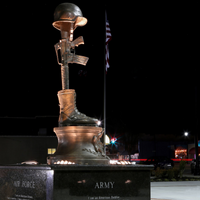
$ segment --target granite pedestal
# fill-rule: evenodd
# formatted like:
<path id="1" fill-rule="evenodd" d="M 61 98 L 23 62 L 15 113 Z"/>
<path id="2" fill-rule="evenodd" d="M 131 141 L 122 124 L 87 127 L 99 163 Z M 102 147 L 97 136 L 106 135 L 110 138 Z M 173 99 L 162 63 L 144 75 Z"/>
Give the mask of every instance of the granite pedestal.
<path id="1" fill-rule="evenodd" d="M 106 199 L 129 200 L 150 200 L 150 174 L 151 166 L 139 165 L 116 166 L 108 165 L 88 165 L 52 166 L 38 165 L 40 166 L 0 166 L 0 196 L 2 200 L 6 199 L 19 200 L 28 200 L 32 199 L 37 200 L 94 200 Z"/>
<path id="2" fill-rule="evenodd" d="M 13 165 L 11 166 L 0 166 L 0 200 L 52 200 L 53 192 L 53 172 L 54 172 L 51 168 L 46 165 L 42 166 L 43 165 L 37 166 L 31 166 Z"/>

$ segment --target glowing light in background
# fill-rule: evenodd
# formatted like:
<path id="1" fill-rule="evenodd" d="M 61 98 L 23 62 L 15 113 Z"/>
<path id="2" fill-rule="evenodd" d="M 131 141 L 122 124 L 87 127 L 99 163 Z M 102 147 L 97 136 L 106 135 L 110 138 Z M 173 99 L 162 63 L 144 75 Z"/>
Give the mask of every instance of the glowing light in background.
<path id="1" fill-rule="evenodd" d="M 105 144 L 107 145 L 111 143 L 109 142 L 111 142 L 109 137 L 108 136 L 107 134 L 105 137 Z"/>
<path id="2" fill-rule="evenodd" d="M 188 132 L 184 132 L 184 136 L 188 137 L 187 136 L 190 134 Z"/>
<path id="3" fill-rule="evenodd" d="M 66 160 L 62 160 L 60 161 L 54 162 L 54 165 L 72 165 L 76 163 L 72 162 Z"/>
<path id="4" fill-rule="evenodd" d="M 135 162 L 124 161 L 114 160 L 110 160 L 110 164 L 113 165 L 132 165 L 137 163 Z"/>
<path id="5" fill-rule="evenodd" d="M 115 143 L 117 140 L 117 138 L 113 137 L 115 138 L 111 138 L 110 142 L 112 143 L 110 144 L 115 144 Z"/>

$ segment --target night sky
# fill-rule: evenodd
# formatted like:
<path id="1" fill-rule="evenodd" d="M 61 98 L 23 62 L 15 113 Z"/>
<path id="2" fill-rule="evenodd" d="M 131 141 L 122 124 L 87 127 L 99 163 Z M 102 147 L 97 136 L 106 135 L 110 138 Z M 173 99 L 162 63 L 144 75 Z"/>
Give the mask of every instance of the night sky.
<path id="1" fill-rule="evenodd" d="M 109 44 L 110 54 L 110 68 L 107 73 L 107 128 L 111 131 L 122 130 L 132 132 L 161 133 L 180 134 L 185 130 L 192 131 L 195 125 L 195 85 L 199 86 L 199 20 L 198 1 L 173 3 L 160 3 L 144 2 L 135 4 L 131 3 L 112 3 L 100 1 L 72 1 L 81 8 L 84 16 L 88 19 L 88 23 L 83 27 L 78 27 L 74 33 L 74 39 L 82 35 L 86 43 L 76 48 L 76 54 L 90 57 L 86 66 L 70 64 L 70 87 L 77 91 L 77 107 L 79 111 L 89 116 L 103 119 L 103 89 L 105 22 L 105 7 L 106 7 L 112 35 L 112 39 Z M 61 88 L 60 67 L 57 63 L 54 45 L 60 40 L 60 32 L 52 26 L 54 9 L 63 1 L 50 2 L 46 1 L 22 3 L 15 1 L 1 3 L 1 44 L 2 48 L 1 59 L 1 92 L 0 117 L 23 117 L 46 116 L 59 116 L 57 93 Z M 199 95 L 200 87 L 198 87 L 196 94 Z M 200 102 L 200 96 L 197 100 L 198 107 Z"/>

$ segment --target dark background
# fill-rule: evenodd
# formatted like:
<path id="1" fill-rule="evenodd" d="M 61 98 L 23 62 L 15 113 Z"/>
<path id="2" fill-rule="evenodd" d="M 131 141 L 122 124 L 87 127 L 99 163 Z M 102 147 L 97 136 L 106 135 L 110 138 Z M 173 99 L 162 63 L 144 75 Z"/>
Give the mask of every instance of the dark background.
<path id="1" fill-rule="evenodd" d="M 107 73 L 107 130 L 111 132 L 126 131 L 133 133 L 145 132 L 150 133 L 181 134 L 184 130 L 193 131 L 195 126 L 196 118 L 195 112 L 199 114 L 199 109 L 195 104 L 195 88 L 199 83 L 199 28 L 198 1 L 186 2 L 168 2 L 156 3 L 148 2 L 136 3 L 100 1 L 71 1 L 80 7 L 84 15 L 88 20 L 86 26 L 77 28 L 74 33 L 74 39 L 80 36 L 84 37 L 85 44 L 76 48 L 76 53 L 90 58 L 86 66 L 70 64 L 70 87 L 77 91 L 77 109 L 86 115 L 103 120 L 104 77 L 105 33 L 105 7 L 106 7 L 112 35 L 112 39 L 109 44 L 110 54 L 110 67 Z M 25 118 L 39 116 L 55 116 L 52 123 L 45 122 L 45 126 L 52 128 L 56 125 L 59 112 L 57 93 L 61 88 L 60 67 L 57 63 L 54 45 L 60 40 L 60 32 L 52 26 L 54 11 L 57 5 L 64 1 L 58 1 L 50 2 L 46 1 L 34 2 L 25 2 L 10 1 L 1 3 L 1 67 L 0 71 L 1 77 L 1 87 L 0 122 L 2 126 L 12 126 L 12 124 L 5 124 L 5 118 L 21 117 Z M 19 123 L 22 129 L 27 122 Z M 196 97 L 197 106 L 200 100 Z M 200 95 L 197 88 L 196 96 Z"/>

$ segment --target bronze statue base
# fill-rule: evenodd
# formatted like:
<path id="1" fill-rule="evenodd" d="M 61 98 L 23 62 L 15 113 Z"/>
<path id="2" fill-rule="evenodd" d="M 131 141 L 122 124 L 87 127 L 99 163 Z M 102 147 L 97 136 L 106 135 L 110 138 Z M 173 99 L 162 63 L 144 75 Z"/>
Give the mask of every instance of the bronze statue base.
<path id="1" fill-rule="evenodd" d="M 64 127 L 58 127 L 54 128 L 54 132 L 56 133 L 58 140 L 58 146 L 56 151 L 53 155 L 48 157 L 47 160 L 47 164 L 52 165 L 58 165 L 79 164 L 84 165 L 105 164 L 109 164 L 109 158 L 105 155 L 103 145 L 100 140 L 100 139 L 103 134 L 103 130 L 101 127 L 81 126 L 66 126 Z"/>

